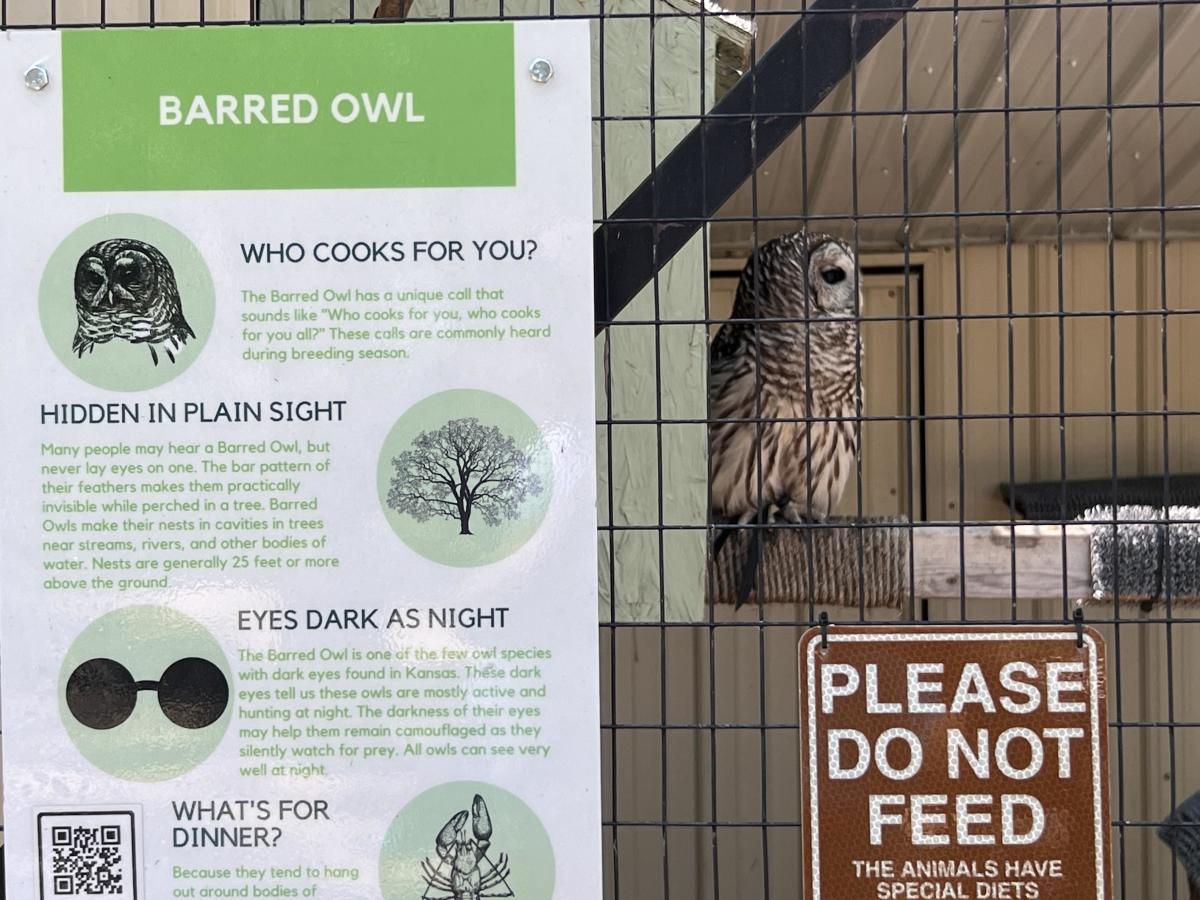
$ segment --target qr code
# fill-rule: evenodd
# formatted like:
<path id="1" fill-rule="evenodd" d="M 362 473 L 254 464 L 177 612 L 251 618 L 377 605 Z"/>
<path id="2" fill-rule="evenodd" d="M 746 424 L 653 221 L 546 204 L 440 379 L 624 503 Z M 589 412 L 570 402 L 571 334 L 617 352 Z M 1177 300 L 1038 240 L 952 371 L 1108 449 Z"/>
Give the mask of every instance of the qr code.
<path id="1" fill-rule="evenodd" d="M 135 820 L 133 811 L 61 811 L 39 813 L 39 862 L 42 900 L 87 900 L 91 898 L 119 898 L 123 900 L 137 900 Z"/>

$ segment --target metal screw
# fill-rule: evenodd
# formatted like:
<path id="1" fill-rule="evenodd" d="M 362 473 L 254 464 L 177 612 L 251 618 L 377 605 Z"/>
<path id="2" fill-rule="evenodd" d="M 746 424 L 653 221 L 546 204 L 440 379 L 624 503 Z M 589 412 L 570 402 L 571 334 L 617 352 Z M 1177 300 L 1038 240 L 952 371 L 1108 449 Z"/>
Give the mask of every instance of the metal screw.
<path id="1" fill-rule="evenodd" d="M 544 58 L 535 58 L 530 64 L 528 70 L 531 79 L 535 82 L 540 84 L 544 84 L 550 81 L 554 75 L 554 68 L 551 62 Z"/>
<path id="2" fill-rule="evenodd" d="M 24 82 L 26 87 L 31 90 L 40 91 L 48 86 L 50 79 L 48 70 L 42 64 L 34 64 L 27 69 L 24 73 Z"/>

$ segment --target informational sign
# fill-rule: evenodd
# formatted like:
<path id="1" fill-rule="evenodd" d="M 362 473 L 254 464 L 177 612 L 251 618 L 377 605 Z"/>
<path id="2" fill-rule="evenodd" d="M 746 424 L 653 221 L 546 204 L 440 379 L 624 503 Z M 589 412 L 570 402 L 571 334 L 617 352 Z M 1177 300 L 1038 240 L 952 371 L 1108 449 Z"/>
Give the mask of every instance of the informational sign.
<path id="1" fill-rule="evenodd" d="M 8 348 L 0 362 L 8 426 L 2 496 L 2 684 L 8 897 L 46 900 L 295 897 L 329 900 L 584 900 L 601 897 L 591 229 L 590 41 L 587 23 L 530 23 L 10 32 L 0 48 L 0 239 L 7 265 Z"/>
<path id="2" fill-rule="evenodd" d="M 1109 897 L 1110 871 L 1104 644 L 1092 629 L 1028 627 L 1019 628 L 835 626 L 807 631 L 799 645 L 805 881 L 807 897 L 817 900 L 1103 900 Z"/>

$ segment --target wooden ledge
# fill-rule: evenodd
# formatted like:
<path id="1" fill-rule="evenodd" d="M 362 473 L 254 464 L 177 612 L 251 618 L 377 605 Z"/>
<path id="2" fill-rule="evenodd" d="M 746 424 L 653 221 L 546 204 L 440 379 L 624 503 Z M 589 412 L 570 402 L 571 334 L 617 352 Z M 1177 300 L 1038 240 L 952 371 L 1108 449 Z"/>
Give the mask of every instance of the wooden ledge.
<path id="1" fill-rule="evenodd" d="M 960 526 L 948 525 L 915 525 L 911 536 L 915 596 L 932 599 L 985 598 L 1012 598 L 1015 568 L 1015 597 L 1019 599 L 1060 598 L 1065 594 L 1070 599 L 1090 599 L 1092 594 L 1090 554 L 1090 526 L 1081 524 L 1057 525 L 1013 525 Z M 965 591 L 962 583 L 965 568 Z"/>

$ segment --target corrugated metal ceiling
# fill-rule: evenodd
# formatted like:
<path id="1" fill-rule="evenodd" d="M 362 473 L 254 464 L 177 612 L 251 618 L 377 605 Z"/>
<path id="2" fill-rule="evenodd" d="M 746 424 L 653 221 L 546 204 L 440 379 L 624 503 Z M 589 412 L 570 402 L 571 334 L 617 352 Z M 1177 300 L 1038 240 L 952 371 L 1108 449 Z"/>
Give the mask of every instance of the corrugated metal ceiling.
<path id="1" fill-rule="evenodd" d="M 1008 209 L 1014 241 L 1054 239 L 1058 226 L 1054 211 L 1062 208 L 1064 239 L 1105 236 L 1108 208 L 1118 208 L 1111 225 L 1117 238 L 1158 237 L 1160 229 L 1159 207 L 1200 206 L 1200 4 L 1026 5 L 997 8 L 997 3 L 964 3 L 956 10 L 940 0 L 926 8 L 918 6 L 834 92 L 760 169 L 755 192 L 747 185 L 728 203 L 721 216 L 782 218 L 786 221 L 759 221 L 758 240 L 795 228 L 803 214 L 834 218 L 814 223 L 850 236 L 854 228 L 843 218 L 858 213 L 860 245 L 874 249 L 903 246 L 906 207 L 913 248 L 953 243 L 958 232 L 962 242 L 1004 241 Z M 752 242 L 751 223 L 724 221 L 712 225 L 713 255 L 744 255 Z M 1166 214 L 1166 233 L 1171 236 L 1200 234 L 1200 210 L 1176 210 Z M 758 54 L 796 18 L 788 15 L 758 16 Z M 756 9 L 792 8 L 795 0 L 764 0 Z M 1166 151 L 1160 168 L 1160 117 Z M 1111 132 L 1111 195 L 1107 147 Z M 1160 62 L 1164 107 L 1160 109 Z"/>

